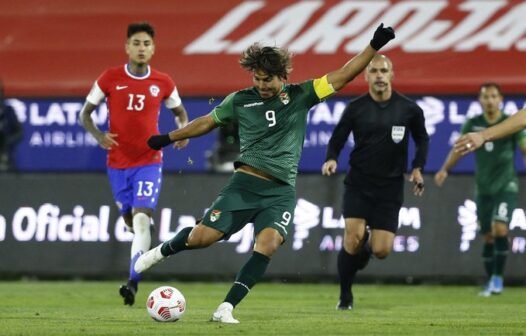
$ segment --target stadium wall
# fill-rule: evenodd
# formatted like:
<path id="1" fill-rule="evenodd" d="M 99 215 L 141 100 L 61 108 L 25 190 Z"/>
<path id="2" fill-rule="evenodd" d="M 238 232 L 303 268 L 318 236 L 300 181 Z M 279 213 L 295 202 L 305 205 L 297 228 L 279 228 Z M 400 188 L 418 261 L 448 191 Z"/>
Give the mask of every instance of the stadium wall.
<path id="1" fill-rule="evenodd" d="M 108 182 L 103 174 L 0 174 L 0 275 L 5 278 L 25 276 L 71 278 L 79 277 L 98 278 L 124 277 L 127 273 L 131 234 L 126 232 L 124 225 L 112 200 Z M 400 227 L 395 240 L 394 249 L 387 262 L 372 261 L 363 276 L 379 281 L 405 279 L 409 281 L 454 279 L 481 280 L 484 275 L 481 257 L 481 241 L 476 238 L 476 208 L 473 202 L 473 176 L 451 176 L 443 188 L 433 187 L 430 176 L 426 176 L 427 186 L 425 197 L 417 198 L 410 193 L 410 185 L 406 184 L 406 199 L 400 214 Z M 288 240 L 273 259 L 266 276 L 269 279 L 280 279 L 332 281 L 336 279 L 336 257 L 342 243 L 343 222 L 340 215 L 343 174 L 329 178 L 312 174 L 300 174 L 297 184 L 297 203 L 294 220 L 290 226 Z M 180 229 L 194 224 L 228 179 L 230 175 L 192 174 L 176 174 L 165 174 L 163 189 L 154 219 L 156 223 L 153 238 L 154 245 L 171 237 Z M 211 277 L 232 277 L 248 257 L 252 248 L 252 227 L 248 226 L 228 241 L 217 244 L 205 250 L 186 252 L 167 261 L 151 271 L 149 277 L 207 279 Z M 505 274 L 510 281 L 526 282 L 526 220 L 524 208 L 526 194 L 522 192 L 510 226 L 511 249 Z M 521 188 L 526 191 L 526 177 L 521 177 Z"/>
<path id="2" fill-rule="evenodd" d="M 156 53 L 151 65 L 173 76 L 183 96 L 225 95 L 250 84 L 249 75 L 238 66 L 239 55 L 250 43 L 259 42 L 286 47 L 295 54 L 294 69 L 289 80 L 296 82 L 322 75 L 339 67 L 367 45 L 376 27 L 382 22 L 396 28 L 396 39 L 381 50 L 394 61 L 397 87 L 407 94 L 473 94 L 482 82 L 490 80 L 499 82 L 506 93 L 524 94 L 524 79 L 526 75 L 524 60 L 526 26 L 524 22 L 526 3 L 522 0 L 483 1 L 479 0 L 441 0 L 427 1 L 393 0 L 357 1 L 331 0 L 302 1 L 294 0 L 202 0 L 198 1 L 174 0 L 141 1 L 137 0 L 52 0 L 9 0 L 0 2 L 0 73 L 6 85 L 7 95 L 19 97 L 83 96 L 106 67 L 126 63 L 124 48 L 127 24 L 148 19 L 156 28 Z M 358 94 L 366 89 L 366 82 L 360 77 L 342 91 L 345 95 Z"/>

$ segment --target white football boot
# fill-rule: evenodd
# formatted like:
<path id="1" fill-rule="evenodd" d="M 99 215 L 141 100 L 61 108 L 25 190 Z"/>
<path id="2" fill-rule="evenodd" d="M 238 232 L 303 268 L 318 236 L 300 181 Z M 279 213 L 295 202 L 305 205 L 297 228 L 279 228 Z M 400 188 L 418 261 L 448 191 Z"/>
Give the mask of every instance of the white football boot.
<path id="1" fill-rule="evenodd" d="M 211 320 L 212 322 L 216 322 L 233 324 L 237 324 L 240 322 L 234 318 L 232 314 L 233 308 L 232 304 L 227 302 L 224 302 L 219 305 L 217 309 L 213 314 Z"/>
<path id="2" fill-rule="evenodd" d="M 147 270 L 153 266 L 159 263 L 167 258 L 161 254 L 161 248 L 163 244 L 161 244 L 154 248 L 148 251 L 141 255 L 136 261 L 134 267 L 135 272 L 141 273 Z"/>

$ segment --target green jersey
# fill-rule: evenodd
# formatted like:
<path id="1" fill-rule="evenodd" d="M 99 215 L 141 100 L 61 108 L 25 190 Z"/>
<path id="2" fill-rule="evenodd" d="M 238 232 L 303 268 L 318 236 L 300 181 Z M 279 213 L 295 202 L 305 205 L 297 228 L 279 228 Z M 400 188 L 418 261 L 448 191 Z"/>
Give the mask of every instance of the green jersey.
<path id="1" fill-rule="evenodd" d="M 502 192 L 518 192 L 518 180 L 514 160 L 516 146 L 523 146 L 526 142 L 526 130 L 523 130 L 508 137 L 493 141 L 487 142 L 475 152 L 476 170 L 475 169 L 476 190 L 477 194 L 486 195 L 492 195 Z M 483 115 L 478 116 L 470 119 L 463 125 L 461 133 L 476 132 L 483 130 L 505 120 L 508 117 L 502 113 L 502 115 L 495 124 L 489 124 Z"/>
<path id="2" fill-rule="evenodd" d="M 240 150 L 240 156 L 236 161 L 236 165 L 245 164 L 258 169 L 284 182 L 294 186 L 296 179 L 298 163 L 302 152 L 306 129 L 307 114 L 311 107 L 321 101 L 314 88 L 314 80 L 309 80 L 299 84 L 290 84 L 284 85 L 282 91 L 273 97 L 264 100 L 255 88 L 250 88 L 235 92 L 227 96 L 212 112 L 212 116 L 217 124 L 223 124 L 234 121 L 239 124 Z"/>

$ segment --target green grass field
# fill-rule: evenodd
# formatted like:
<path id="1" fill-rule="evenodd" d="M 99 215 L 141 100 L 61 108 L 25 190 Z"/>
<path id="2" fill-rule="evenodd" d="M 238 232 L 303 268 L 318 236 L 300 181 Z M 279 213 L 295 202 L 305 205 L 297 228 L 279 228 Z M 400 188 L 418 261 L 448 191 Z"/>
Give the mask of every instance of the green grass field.
<path id="1" fill-rule="evenodd" d="M 338 311 L 334 309 L 338 292 L 337 284 L 261 284 L 255 287 L 249 297 L 236 308 L 234 316 L 242 322 L 238 325 L 223 325 L 207 321 L 230 287 L 230 283 L 196 283 L 146 282 L 142 284 L 135 307 L 124 306 L 116 291 L 120 283 L 75 281 L 69 282 L 0 282 L 0 335 L 150 335 L 154 336 L 163 335 L 339 335 L 526 335 L 526 288 L 506 288 L 504 295 L 487 298 L 477 297 L 478 287 L 433 286 L 355 285 L 355 311 Z M 187 299 L 187 311 L 182 320 L 174 323 L 161 323 L 153 321 L 147 314 L 145 307 L 146 295 L 160 285 L 172 285 L 181 290 Z"/>

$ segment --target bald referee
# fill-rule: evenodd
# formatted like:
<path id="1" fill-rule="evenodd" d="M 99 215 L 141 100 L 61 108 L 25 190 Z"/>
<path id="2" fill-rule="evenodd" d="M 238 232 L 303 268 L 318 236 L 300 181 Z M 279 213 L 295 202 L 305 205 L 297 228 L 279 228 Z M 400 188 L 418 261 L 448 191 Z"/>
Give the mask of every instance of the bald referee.
<path id="1" fill-rule="evenodd" d="M 394 239 L 398 226 L 398 216 L 404 197 L 403 192 L 404 180 L 403 176 L 407 169 L 409 134 L 411 134 L 416 146 L 416 152 L 409 180 L 414 183 L 414 193 L 420 197 L 425 189 L 422 174 L 427 155 L 429 138 L 425 128 L 425 122 L 422 109 L 414 102 L 393 90 L 391 84 L 394 75 L 392 61 L 384 55 L 376 55 L 367 67 L 365 74 L 369 89 L 368 93 L 350 102 L 346 108 L 329 141 L 325 162 L 322 167 L 322 174 L 329 176 L 336 172 L 338 156 L 352 131 L 355 145 L 350 157 L 350 169 L 344 180 L 343 211 L 345 226 L 343 246 L 338 255 L 338 270 L 340 281 L 340 297 L 336 308 L 340 310 L 348 310 L 353 308 L 353 299 L 352 286 L 357 272 L 366 266 L 372 253 L 379 259 L 385 259 L 392 249 Z"/>

